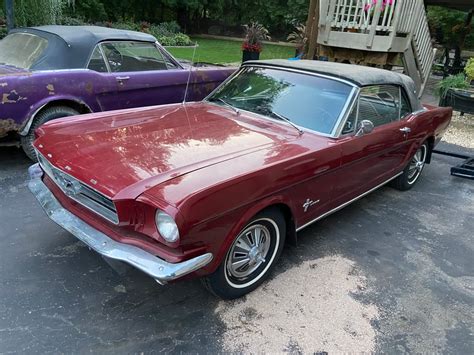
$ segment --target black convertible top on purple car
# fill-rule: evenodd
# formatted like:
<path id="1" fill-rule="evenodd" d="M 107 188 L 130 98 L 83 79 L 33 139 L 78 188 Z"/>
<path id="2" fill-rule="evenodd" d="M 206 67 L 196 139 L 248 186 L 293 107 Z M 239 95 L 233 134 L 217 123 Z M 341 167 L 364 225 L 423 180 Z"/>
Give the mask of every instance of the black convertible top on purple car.
<path id="1" fill-rule="evenodd" d="M 95 26 L 64 26 L 53 25 L 47 26 L 13 29 L 9 34 L 20 33 L 27 33 L 39 36 L 49 41 L 47 47 L 41 56 L 33 65 L 29 70 L 70 69 L 86 68 L 91 54 L 96 45 L 101 42 L 115 40 L 125 40 L 156 43 L 156 38 L 149 34 L 139 32 Z"/>

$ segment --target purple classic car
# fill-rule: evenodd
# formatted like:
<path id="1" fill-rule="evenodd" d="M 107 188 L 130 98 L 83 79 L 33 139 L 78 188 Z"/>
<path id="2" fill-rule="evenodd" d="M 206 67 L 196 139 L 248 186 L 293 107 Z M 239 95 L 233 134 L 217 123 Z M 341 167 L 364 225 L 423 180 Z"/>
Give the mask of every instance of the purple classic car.
<path id="1" fill-rule="evenodd" d="M 72 116 L 85 113 L 174 103 L 183 101 L 189 77 L 189 87 L 185 101 L 194 101 L 201 100 L 236 69 L 202 65 L 192 69 L 174 59 L 156 40 L 152 35 L 137 32 L 90 26 L 44 26 L 42 27 L 16 29 L 0 42 L 0 145 L 19 138 L 25 152 L 31 159 L 36 160 L 32 145 L 35 129 L 47 121 L 61 117 Z"/>

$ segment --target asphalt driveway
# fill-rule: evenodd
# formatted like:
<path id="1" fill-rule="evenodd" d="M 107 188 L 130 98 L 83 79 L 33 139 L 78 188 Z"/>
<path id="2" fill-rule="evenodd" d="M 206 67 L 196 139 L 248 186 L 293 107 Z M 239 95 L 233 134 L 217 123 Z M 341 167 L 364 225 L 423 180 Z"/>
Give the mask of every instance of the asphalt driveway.
<path id="1" fill-rule="evenodd" d="M 197 281 L 181 282 L 162 287 L 138 271 L 115 265 L 114 269 L 100 257 L 49 220 L 26 188 L 26 170 L 30 163 L 16 148 L 2 148 L 0 152 L 0 353 L 64 353 L 107 352 L 122 353 L 175 352 L 214 353 L 220 351 L 288 352 L 293 353 L 373 350 L 385 352 L 421 352 L 474 353 L 474 252 L 474 182 L 449 176 L 449 167 L 460 160 L 436 155 L 413 190 L 404 193 L 385 187 L 299 233 L 299 246 L 286 248 L 273 278 L 259 289 L 241 300 L 224 302 L 208 294 Z"/>

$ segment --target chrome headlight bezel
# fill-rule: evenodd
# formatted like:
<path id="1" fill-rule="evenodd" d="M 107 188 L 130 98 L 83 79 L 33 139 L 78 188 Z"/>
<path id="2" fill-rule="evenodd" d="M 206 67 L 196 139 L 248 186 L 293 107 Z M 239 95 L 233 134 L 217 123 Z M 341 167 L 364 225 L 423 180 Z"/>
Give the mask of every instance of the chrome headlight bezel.
<path id="1" fill-rule="evenodd" d="M 160 235 L 165 241 L 170 243 L 174 243 L 178 241 L 180 237 L 179 233 L 179 229 L 173 217 L 167 213 L 157 208 L 155 215 L 155 222 L 157 230 Z"/>

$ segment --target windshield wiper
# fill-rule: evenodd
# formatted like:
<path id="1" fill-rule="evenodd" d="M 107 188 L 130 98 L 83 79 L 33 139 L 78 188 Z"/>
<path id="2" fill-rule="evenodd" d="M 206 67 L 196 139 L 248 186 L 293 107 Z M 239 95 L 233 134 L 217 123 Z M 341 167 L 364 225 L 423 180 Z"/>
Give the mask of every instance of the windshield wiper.
<path id="1" fill-rule="evenodd" d="M 291 121 L 290 119 L 280 114 L 273 111 L 271 111 L 272 114 L 278 118 L 286 122 L 296 129 L 301 136 L 304 132 L 303 130 L 302 130 L 292 122 Z"/>
<path id="2" fill-rule="evenodd" d="M 211 98 L 212 101 L 214 101 L 216 100 L 222 103 L 227 107 L 231 109 L 238 115 L 240 114 L 240 113 L 239 109 L 235 107 L 230 104 L 225 100 L 222 98 L 219 97 L 215 98 Z"/>

